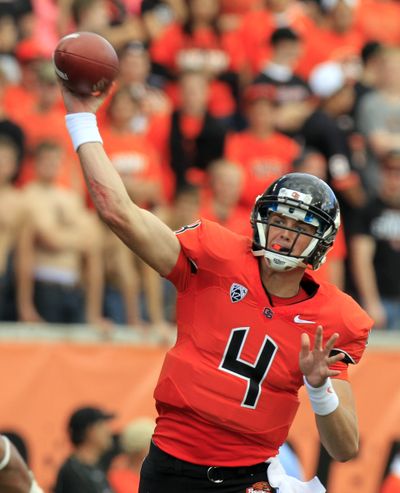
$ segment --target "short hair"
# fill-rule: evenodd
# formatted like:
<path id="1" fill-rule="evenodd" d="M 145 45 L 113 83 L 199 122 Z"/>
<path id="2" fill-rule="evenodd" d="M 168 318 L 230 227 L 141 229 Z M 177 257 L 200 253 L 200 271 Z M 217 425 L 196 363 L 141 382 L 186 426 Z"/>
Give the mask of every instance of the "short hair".
<path id="1" fill-rule="evenodd" d="M 294 42 L 300 41 L 300 38 L 298 34 L 293 30 L 287 27 L 283 27 L 281 28 L 277 28 L 271 35 L 270 40 L 270 44 L 274 47 L 283 41 L 296 41 Z"/>
<path id="2" fill-rule="evenodd" d="M 11 149 L 14 153 L 17 160 L 18 158 L 20 150 L 16 142 L 9 136 L 4 134 L 0 134 L 0 148 L 4 148 L 5 147 Z"/>
<path id="3" fill-rule="evenodd" d="M 369 41 L 363 45 L 361 52 L 361 57 L 363 65 L 367 64 L 369 60 L 380 53 L 382 53 L 383 48 L 381 44 L 377 41 Z"/>
<path id="4" fill-rule="evenodd" d="M 58 142 L 54 140 L 42 140 L 37 143 L 33 150 L 33 153 L 34 157 L 38 157 L 41 153 L 48 151 L 54 151 L 52 150 L 62 151 L 63 149 L 62 145 Z"/>

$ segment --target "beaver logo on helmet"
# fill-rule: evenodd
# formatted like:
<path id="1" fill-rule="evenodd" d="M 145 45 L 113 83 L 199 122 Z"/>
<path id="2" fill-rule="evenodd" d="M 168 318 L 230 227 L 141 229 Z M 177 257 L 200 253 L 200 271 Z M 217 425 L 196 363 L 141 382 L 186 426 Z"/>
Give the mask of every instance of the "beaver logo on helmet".
<path id="1" fill-rule="evenodd" d="M 272 491 L 273 491 L 268 482 L 258 482 L 254 484 L 253 483 L 252 487 L 246 489 L 246 493 L 272 493 Z"/>

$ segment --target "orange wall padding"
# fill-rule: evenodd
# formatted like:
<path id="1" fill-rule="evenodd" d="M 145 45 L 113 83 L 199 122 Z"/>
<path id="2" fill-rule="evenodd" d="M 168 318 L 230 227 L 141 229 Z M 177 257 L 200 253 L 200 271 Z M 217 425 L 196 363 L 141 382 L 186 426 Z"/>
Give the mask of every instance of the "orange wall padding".
<path id="1" fill-rule="evenodd" d="M 113 425 L 116 432 L 134 417 L 146 415 L 156 416 L 152 395 L 166 350 L 154 347 L 105 344 L 50 343 L 19 343 L 1 342 L 0 347 L 0 377 L 1 381 L 0 430 L 11 430 L 23 436 L 29 448 L 32 469 L 46 492 L 50 491 L 58 466 L 69 452 L 69 446 L 65 431 L 67 417 L 75 407 L 90 404 L 100 405 L 119 414 Z M 392 441 L 400 439 L 400 351 L 368 350 L 360 364 L 350 370 L 350 376 L 354 390 L 359 419 L 362 448 L 358 458 L 346 464 L 333 464 L 329 478 L 328 493 L 377 493 Z M 308 477 L 314 474 L 318 458 L 319 444 L 311 408 L 302 390 L 300 395 L 303 402 L 289 437 L 299 454 Z"/>

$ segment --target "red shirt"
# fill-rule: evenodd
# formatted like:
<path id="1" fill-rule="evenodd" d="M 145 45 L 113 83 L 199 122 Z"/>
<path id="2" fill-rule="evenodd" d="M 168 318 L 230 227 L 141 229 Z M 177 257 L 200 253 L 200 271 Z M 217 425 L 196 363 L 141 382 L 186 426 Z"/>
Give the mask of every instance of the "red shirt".
<path id="1" fill-rule="evenodd" d="M 182 249 L 178 262 L 168 278 L 178 289 L 177 310 L 178 339 L 176 344 L 167 354 L 155 392 L 159 415 L 154 437 L 155 443 L 164 451 L 189 462 L 206 465 L 235 466 L 256 464 L 276 455 L 279 447 L 285 440 L 298 408 L 298 390 L 304 383 L 298 362 L 301 332 L 306 332 L 313 338 L 318 324 L 324 325 L 324 342 L 335 332 L 341 334 L 336 347 L 345 352 L 349 361 L 358 362 L 364 350 L 372 321 L 353 299 L 329 284 L 318 285 L 305 273 L 303 289 L 310 285 L 317 291 L 310 299 L 289 305 L 271 306 L 261 281 L 258 261 L 251 251 L 251 240 L 228 230 L 215 223 L 205 220 L 181 229 L 177 233 Z M 341 369 L 346 379 L 346 363 L 340 362 L 334 367 Z M 298 317 L 310 323 L 298 323 Z"/>

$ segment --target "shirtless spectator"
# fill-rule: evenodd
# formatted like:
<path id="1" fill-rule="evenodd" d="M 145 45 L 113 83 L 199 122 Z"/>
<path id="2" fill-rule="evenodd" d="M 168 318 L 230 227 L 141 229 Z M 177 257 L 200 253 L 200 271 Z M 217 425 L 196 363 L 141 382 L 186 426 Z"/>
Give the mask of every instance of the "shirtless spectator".
<path id="1" fill-rule="evenodd" d="M 43 493 L 41 489 L 37 484 L 31 472 L 14 446 L 5 435 L 0 435 L 0 491 L 3 493 Z"/>
<path id="2" fill-rule="evenodd" d="M 101 312 L 102 283 L 98 231 L 93 219 L 86 210 L 79 196 L 72 191 L 60 188 L 55 185 L 62 160 L 62 150 L 56 143 L 44 141 L 38 145 L 35 153 L 36 179 L 24 189 L 25 201 L 27 208 L 27 221 L 24 227 L 18 251 L 18 302 L 19 316 L 22 321 L 45 321 L 53 323 L 82 323 L 86 320 L 95 324 Z M 86 301 L 84 290 L 86 284 Z"/>
<path id="3" fill-rule="evenodd" d="M 0 320 L 5 320 L 9 318 L 8 310 L 9 306 L 8 296 L 10 289 L 10 264 L 11 255 L 16 245 L 18 236 L 20 233 L 23 220 L 24 210 L 20 192 L 12 185 L 12 180 L 17 170 L 18 149 L 12 140 L 5 136 L 0 136 Z"/>

